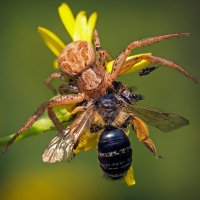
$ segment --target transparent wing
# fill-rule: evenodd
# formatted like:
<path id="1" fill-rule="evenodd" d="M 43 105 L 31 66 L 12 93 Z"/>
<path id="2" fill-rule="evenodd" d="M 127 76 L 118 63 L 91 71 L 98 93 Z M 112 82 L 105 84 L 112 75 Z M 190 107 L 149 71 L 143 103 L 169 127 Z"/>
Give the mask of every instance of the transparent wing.
<path id="1" fill-rule="evenodd" d="M 137 116 L 146 122 L 152 125 L 165 132 L 167 132 L 172 131 L 181 127 L 189 124 L 189 121 L 185 118 L 181 116 L 172 113 L 168 113 L 160 111 L 159 111 L 152 109 L 143 108 L 138 106 L 132 106 L 128 108 L 130 109 L 129 110 L 134 113 L 135 116 Z"/>
<path id="2" fill-rule="evenodd" d="M 73 121 L 71 125 L 66 128 L 62 133 L 58 133 L 51 141 L 48 146 L 45 150 L 43 154 L 42 158 L 44 162 L 53 163 L 66 159 L 71 160 L 73 157 L 73 149 L 80 136 L 88 131 L 91 125 L 93 119 L 94 111 L 92 106 L 91 106 L 74 121 Z"/>

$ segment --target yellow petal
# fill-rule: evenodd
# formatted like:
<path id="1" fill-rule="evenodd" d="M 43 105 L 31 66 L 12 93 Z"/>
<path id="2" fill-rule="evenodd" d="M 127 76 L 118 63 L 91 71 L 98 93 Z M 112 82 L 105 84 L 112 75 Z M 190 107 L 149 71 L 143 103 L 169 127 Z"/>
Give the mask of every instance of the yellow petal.
<path id="1" fill-rule="evenodd" d="M 136 184 L 134 177 L 133 167 L 131 166 L 127 172 L 124 176 L 124 179 L 126 183 L 128 186 L 132 186 Z"/>
<path id="2" fill-rule="evenodd" d="M 99 135 L 98 133 L 88 133 L 90 132 L 86 133 L 80 137 L 78 144 L 79 145 L 75 148 L 77 149 L 72 150 L 74 151 L 72 152 L 76 154 L 82 150 L 86 151 L 90 150 L 97 145 L 98 141 Z"/>
<path id="3" fill-rule="evenodd" d="M 84 11 L 80 11 L 77 16 L 75 21 L 74 32 L 73 37 L 73 41 L 83 40 L 82 37 L 84 35 L 84 31 L 86 28 L 86 21 L 87 23 L 86 12 Z"/>
<path id="4" fill-rule="evenodd" d="M 95 12 L 93 12 L 90 16 L 88 20 L 87 29 L 87 36 L 86 41 L 90 42 L 91 43 L 92 43 L 93 35 L 96 23 L 97 17 L 97 13 Z"/>
<path id="5" fill-rule="evenodd" d="M 86 15 L 82 15 L 80 25 L 81 25 L 80 28 L 80 32 L 81 30 L 80 35 L 81 35 L 80 40 L 84 40 L 87 41 L 87 19 Z"/>
<path id="6" fill-rule="evenodd" d="M 59 7 L 58 9 L 59 15 L 61 19 L 61 20 L 65 27 L 72 39 L 73 39 L 74 32 L 75 20 L 75 19 L 71 10 L 67 4 L 66 3 L 62 3 Z"/>
<path id="7" fill-rule="evenodd" d="M 58 60 L 56 58 L 53 63 L 53 65 L 54 69 L 58 69 Z"/>
<path id="8" fill-rule="evenodd" d="M 151 64 L 151 62 L 146 60 L 143 60 L 138 63 L 132 66 L 129 70 L 122 74 L 125 74 L 135 72 L 143 69 L 147 67 Z M 106 68 L 106 69 L 108 73 L 111 73 L 113 64 L 114 63 L 114 59 L 113 61 L 108 62 Z M 151 53 L 142 53 L 144 54 L 139 54 L 131 56 L 130 56 L 125 60 L 133 59 L 131 58 L 139 57 L 143 55 L 151 55 Z"/>
<path id="9" fill-rule="evenodd" d="M 59 55 L 65 46 L 65 44 L 52 32 L 47 29 L 42 27 L 38 27 L 38 31 L 40 35 L 49 49 L 57 56 L 59 56 Z"/>

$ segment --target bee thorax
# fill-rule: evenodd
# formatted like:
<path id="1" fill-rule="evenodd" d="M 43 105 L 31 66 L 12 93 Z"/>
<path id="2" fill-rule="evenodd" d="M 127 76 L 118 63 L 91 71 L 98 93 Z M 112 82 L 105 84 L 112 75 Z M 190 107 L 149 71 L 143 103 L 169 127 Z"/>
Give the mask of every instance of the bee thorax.
<path id="1" fill-rule="evenodd" d="M 109 123 L 113 121 L 115 119 L 119 112 L 119 108 L 118 110 L 120 103 L 119 101 L 115 96 L 111 95 L 104 95 L 106 96 L 101 96 L 96 103 L 96 107 L 99 113 L 105 121 L 105 122 Z"/>

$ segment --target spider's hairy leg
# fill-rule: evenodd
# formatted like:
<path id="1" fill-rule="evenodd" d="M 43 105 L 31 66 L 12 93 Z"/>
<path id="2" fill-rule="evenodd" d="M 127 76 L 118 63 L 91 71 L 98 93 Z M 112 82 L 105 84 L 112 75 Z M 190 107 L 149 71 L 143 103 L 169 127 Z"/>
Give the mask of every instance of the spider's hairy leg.
<path id="1" fill-rule="evenodd" d="M 61 122 L 60 122 L 52 108 L 49 108 L 47 109 L 49 118 L 51 119 L 54 124 L 56 128 L 60 133 L 63 132 L 64 128 Z"/>
<path id="2" fill-rule="evenodd" d="M 101 57 L 103 58 L 104 62 L 102 64 L 106 69 L 106 64 L 114 59 L 112 57 L 106 50 L 102 50 L 101 53 Z"/>
<path id="3" fill-rule="evenodd" d="M 101 51 L 101 46 L 100 39 L 98 35 L 98 32 L 95 28 L 94 32 L 93 41 L 95 48 L 97 54 L 100 49 Z"/>
<path id="4" fill-rule="evenodd" d="M 120 74 L 125 72 L 129 70 L 132 66 L 142 61 L 143 60 L 147 60 L 154 64 L 171 68 L 175 69 L 186 76 L 187 77 L 191 79 L 196 83 L 198 83 L 198 82 L 193 76 L 176 64 L 169 60 L 163 58 L 157 57 L 150 55 L 141 55 L 141 56 L 130 59 L 125 62 L 120 72 Z"/>
<path id="5" fill-rule="evenodd" d="M 124 51 L 120 54 L 119 55 L 115 61 L 113 65 L 112 71 L 110 76 L 112 81 L 114 81 L 117 77 L 121 70 L 125 62 L 127 57 L 130 55 L 131 51 L 137 48 L 146 46 L 150 45 L 154 43 L 160 42 L 160 41 L 172 38 L 186 36 L 186 37 L 192 35 L 189 33 L 178 33 L 176 34 L 171 34 L 159 36 L 152 37 L 136 41 L 133 42 L 128 45 Z"/>
<path id="6" fill-rule="evenodd" d="M 158 158 L 163 158 L 157 154 L 157 151 L 155 145 L 151 139 L 149 137 L 149 133 L 147 125 L 140 119 L 136 117 L 134 117 L 132 122 L 132 126 L 136 133 L 138 140 L 143 142 L 143 143 L 153 154 L 155 156 Z"/>
<path id="7" fill-rule="evenodd" d="M 98 31 L 95 29 L 93 38 L 93 42 L 95 47 L 96 57 L 95 62 L 96 60 L 96 65 L 99 67 L 104 67 L 102 68 L 106 69 L 106 63 L 112 60 L 113 60 L 111 56 L 106 50 L 102 50 L 101 47 L 100 39 L 98 35 Z"/>
<path id="8" fill-rule="evenodd" d="M 80 93 L 81 94 L 72 94 L 60 96 L 56 98 L 53 100 L 46 102 L 39 106 L 35 113 L 28 119 L 22 127 L 8 142 L 3 148 L 3 152 L 5 152 L 10 144 L 12 144 L 16 139 L 18 137 L 25 131 L 33 125 L 44 112 L 47 108 L 48 109 L 48 113 L 50 118 L 54 124 L 56 128 L 60 131 L 63 130 L 61 123 L 60 123 L 52 109 L 53 108 L 55 107 L 64 105 L 69 104 L 79 103 L 85 100 L 85 98 L 84 94 Z"/>
<path id="9" fill-rule="evenodd" d="M 78 87 L 73 85 L 66 84 L 62 84 L 59 88 L 59 94 L 64 95 L 70 92 L 71 94 L 71 92 L 74 93 L 78 93 Z"/>
<path id="10" fill-rule="evenodd" d="M 52 83 L 52 80 L 57 78 L 63 80 L 65 80 L 65 77 L 60 73 L 54 73 L 50 74 L 48 78 L 44 81 L 45 85 L 52 91 L 55 96 L 57 93 L 56 89 L 52 86 L 51 81 Z"/>
<path id="11" fill-rule="evenodd" d="M 48 110 L 48 115 L 49 117 L 53 122 L 56 128 L 59 132 L 59 133 L 63 133 L 64 129 L 63 125 L 62 124 L 57 117 L 54 111 L 52 110 L 54 109 L 49 107 Z M 76 107 L 73 111 L 72 109 L 71 116 L 73 116 L 79 113 L 79 112 L 83 112 L 85 108 L 84 106 L 80 106 Z"/>

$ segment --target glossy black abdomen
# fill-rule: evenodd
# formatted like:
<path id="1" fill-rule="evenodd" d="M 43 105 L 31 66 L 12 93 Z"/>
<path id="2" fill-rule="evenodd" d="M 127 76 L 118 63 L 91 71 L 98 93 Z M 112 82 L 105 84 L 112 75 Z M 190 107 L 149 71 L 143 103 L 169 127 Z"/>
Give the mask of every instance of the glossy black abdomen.
<path id="1" fill-rule="evenodd" d="M 102 169 L 106 176 L 114 180 L 122 178 L 123 176 L 127 171 L 130 167 L 132 162 L 132 150 L 130 144 L 129 138 L 127 136 L 122 130 L 111 127 L 113 128 L 108 128 L 103 131 L 99 139 L 98 148 L 98 157 L 100 164 L 101 169 Z"/>

